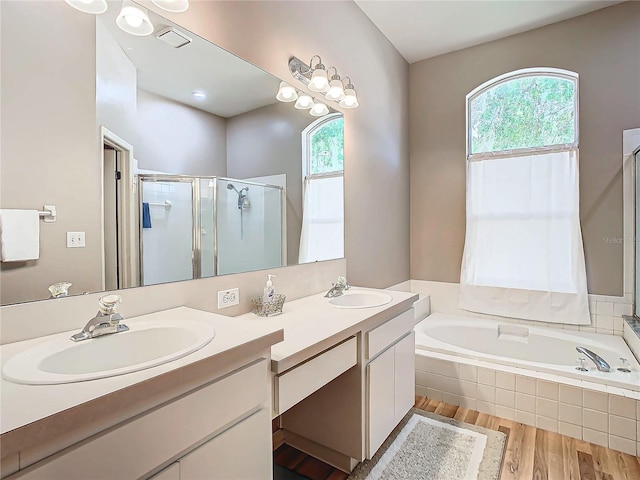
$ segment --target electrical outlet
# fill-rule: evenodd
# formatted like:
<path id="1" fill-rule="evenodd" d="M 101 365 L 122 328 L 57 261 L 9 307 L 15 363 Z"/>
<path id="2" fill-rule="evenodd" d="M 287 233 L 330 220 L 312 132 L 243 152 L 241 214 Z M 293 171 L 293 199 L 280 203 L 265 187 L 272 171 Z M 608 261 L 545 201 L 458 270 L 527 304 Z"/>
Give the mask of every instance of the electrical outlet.
<path id="1" fill-rule="evenodd" d="M 85 247 L 85 232 L 67 232 L 67 248 L 81 248 Z"/>
<path id="2" fill-rule="evenodd" d="M 239 304 L 239 288 L 234 288 L 228 290 L 218 291 L 218 308 L 220 309 L 228 307 Z"/>

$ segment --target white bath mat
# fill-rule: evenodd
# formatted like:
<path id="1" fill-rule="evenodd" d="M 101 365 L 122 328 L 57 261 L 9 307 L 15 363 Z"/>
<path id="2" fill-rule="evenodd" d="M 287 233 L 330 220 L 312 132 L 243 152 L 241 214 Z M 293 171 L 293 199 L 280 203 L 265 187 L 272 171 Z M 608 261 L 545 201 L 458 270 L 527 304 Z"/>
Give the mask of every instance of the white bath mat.
<path id="1" fill-rule="evenodd" d="M 464 423 L 419 410 L 413 409 L 405 418 L 383 445 L 372 460 L 363 462 L 349 475 L 349 480 L 415 480 L 419 479 L 440 480 L 481 480 L 498 479 L 505 441 L 504 434 Z"/>

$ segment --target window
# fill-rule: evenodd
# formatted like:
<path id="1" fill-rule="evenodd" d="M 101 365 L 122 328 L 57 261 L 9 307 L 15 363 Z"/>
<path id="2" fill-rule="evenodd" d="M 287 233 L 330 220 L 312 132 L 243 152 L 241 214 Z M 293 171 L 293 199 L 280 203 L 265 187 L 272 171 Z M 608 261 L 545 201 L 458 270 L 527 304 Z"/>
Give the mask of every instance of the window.
<path id="1" fill-rule="evenodd" d="M 506 74 L 481 85 L 467 96 L 467 226 L 461 276 L 461 308 L 482 313 L 550 322 L 577 324 L 589 324 L 586 274 L 579 216 L 578 156 L 578 77 L 575 73 L 552 69 L 527 69 Z"/>
<path id="2" fill-rule="evenodd" d="M 303 194 L 303 217 L 299 256 L 299 263 L 319 261 L 344 257 L 344 223 L 343 178 L 344 150 L 343 118 L 340 113 L 323 117 L 310 125 L 302 132 L 304 189 Z"/>

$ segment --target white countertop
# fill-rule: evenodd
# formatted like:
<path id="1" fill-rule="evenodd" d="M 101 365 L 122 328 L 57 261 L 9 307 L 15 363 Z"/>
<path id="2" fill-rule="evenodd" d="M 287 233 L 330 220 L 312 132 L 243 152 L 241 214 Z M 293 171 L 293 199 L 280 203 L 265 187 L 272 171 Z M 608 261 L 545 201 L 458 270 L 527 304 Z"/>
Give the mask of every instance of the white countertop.
<path id="1" fill-rule="evenodd" d="M 215 338 L 201 349 L 184 357 L 152 368 L 117 376 L 81 382 L 55 385 L 26 385 L 13 383 L 2 379 L 0 385 L 0 429 L 3 434 L 92 400 L 210 357 L 220 356 L 231 350 L 272 334 L 271 344 L 279 341 L 282 337 L 281 327 L 265 328 L 253 331 L 237 324 L 232 318 L 184 307 L 172 309 L 132 318 L 125 319 L 123 323 L 132 324 L 138 321 L 159 320 L 175 318 L 194 320 L 207 323 L 215 329 Z M 15 354 L 33 346 L 57 338 L 68 337 L 78 330 L 4 345 L 0 349 L 0 357 L 3 363 Z"/>
<path id="2" fill-rule="evenodd" d="M 410 308 L 419 295 L 414 293 L 386 290 L 370 289 L 359 287 L 351 287 L 351 292 L 367 291 L 388 293 L 392 298 L 391 302 L 377 307 L 357 308 L 339 308 L 330 304 L 324 296 L 324 292 L 285 303 L 282 314 L 271 317 L 260 317 L 251 313 L 234 318 L 252 331 L 268 331 L 276 329 L 285 329 L 285 340 L 273 346 L 271 350 L 273 372 L 280 373 L 360 331 L 390 318 Z"/>

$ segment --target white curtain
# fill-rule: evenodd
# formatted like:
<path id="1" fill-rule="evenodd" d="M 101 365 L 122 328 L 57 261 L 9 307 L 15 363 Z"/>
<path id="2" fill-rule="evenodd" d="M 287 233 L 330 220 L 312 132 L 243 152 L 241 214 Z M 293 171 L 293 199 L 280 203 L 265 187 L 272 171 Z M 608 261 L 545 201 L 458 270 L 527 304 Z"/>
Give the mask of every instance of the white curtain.
<path id="1" fill-rule="evenodd" d="M 468 162 L 467 185 L 467 211 L 466 234 L 461 276 L 460 308 L 471 311 L 508 317 L 568 324 L 590 324 L 584 255 L 579 217 L 578 150 L 557 152 L 509 158 L 489 159 Z"/>
<path id="2" fill-rule="evenodd" d="M 304 187 L 303 216 L 299 255 L 299 263 L 304 263 L 344 257 L 344 213 L 343 190 L 343 175 L 328 177 L 305 177 Z"/>

